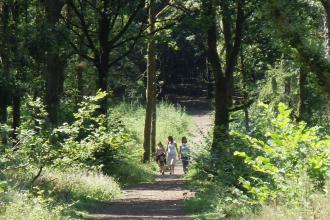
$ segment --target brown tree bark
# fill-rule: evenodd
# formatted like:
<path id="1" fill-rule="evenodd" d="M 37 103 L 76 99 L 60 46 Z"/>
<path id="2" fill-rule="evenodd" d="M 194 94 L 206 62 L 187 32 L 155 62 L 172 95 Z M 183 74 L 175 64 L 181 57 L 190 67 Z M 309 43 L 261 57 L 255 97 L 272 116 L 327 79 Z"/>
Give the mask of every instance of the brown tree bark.
<path id="1" fill-rule="evenodd" d="M 241 52 L 241 71 L 243 79 L 243 88 L 244 98 L 244 102 L 248 102 L 248 93 L 247 95 L 248 79 L 247 72 L 245 71 L 244 58 L 243 52 Z M 249 132 L 250 128 L 249 123 L 249 110 L 247 105 L 244 105 L 243 111 L 244 111 L 245 128 L 246 132 Z"/>
<path id="2" fill-rule="evenodd" d="M 13 136 L 13 145 L 15 146 L 17 142 L 17 128 L 19 127 L 20 123 L 20 112 L 21 102 L 21 98 L 20 94 L 14 94 L 13 99 L 13 110 L 12 114 L 13 118 L 13 126 L 12 124 L 13 129 L 13 133 L 12 138 Z"/>
<path id="3" fill-rule="evenodd" d="M 77 88 L 77 101 L 76 99 L 77 104 L 81 102 L 84 94 L 83 84 L 84 86 L 83 73 L 85 68 L 85 64 L 84 61 L 80 55 L 78 59 L 78 64 L 76 72 Z"/>
<path id="4" fill-rule="evenodd" d="M 8 3 L 4 2 L 0 2 L 0 10 L 1 14 L 0 21 L 0 28 L 1 33 L 0 37 L 1 41 L 0 44 L 0 48 L 1 68 L 2 73 L 1 74 L 2 80 L 0 90 L 0 123 L 4 124 L 8 123 L 7 122 L 8 115 L 7 108 L 9 106 L 10 100 L 10 89 L 6 83 L 8 82 L 9 78 L 8 78 L 10 71 L 10 61 L 8 55 L 9 54 L 7 46 L 8 38 L 9 13 L 10 8 L 9 7 Z M 4 132 L 0 134 L 0 139 L 2 143 L 3 144 L 7 144 L 8 140 L 7 139 L 7 134 L 8 133 Z"/>
<path id="5" fill-rule="evenodd" d="M 272 87 L 272 91 L 274 94 L 275 96 L 277 93 L 277 84 L 276 77 L 273 76 L 271 82 Z"/>
<path id="6" fill-rule="evenodd" d="M 102 3 L 102 8 L 101 17 L 99 23 L 100 30 L 99 35 L 99 39 L 100 49 L 99 53 L 98 76 L 98 87 L 103 91 L 107 91 L 108 89 L 107 83 L 107 79 L 109 68 L 109 57 L 110 49 L 109 44 L 110 22 L 108 11 L 110 8 L 109 1 L 105 0 L 103 0 Z M 103 99 L 101 103 L 101 107 L 100 110 L 102 114 L 106 114 L 107 112 L 107 99 Z"/>
<path id="7" fill-rule="evenodd" d="M 50 38 L 54 43 L 51 48 L 47 51 L 46 60 L 47 70 L 45 74 L 45 88 L 46 86 L 45 99 L 46 109 L 48 113 L 48 118 L 53 127 L 59 124 L 59 115 L 60 97 L 63 91 L 64 76 L 64 72 L 66 64 L 66 61 L 63 55 L 61 55 L 60 50 L 59 40 L 56 35 L 57 33 L 56 26 L 60 18 L 62 8 L 65 4 L 65 0 L 44 0 L 46 16 L 48 26 L 50 31 L 49 32 Z"/>
<path id="8" fill-rule="evenodd" d="M 155 55 L 155 33 L 154 35 L 156 17 L 155 8 L 155 0 L 150 0 L 149 11 L 149 33 L 152 33 L 149 37 L 147 49 L 147 76 L 146 107 L 145 127 L 144 132 L 144 154 L 143 161 L 145 162 L 150 161 L 150 153 L 151 147 L 153 153 L 155 150 L 155 143 L 156 121 L 156 99 L 155 95 L 156 91 L 155 86 L 156 82 L 155 81 L 156 70 Z"/>
<path id="9" fill-rule="evenodd" d="M 17 136 L 17 128 L 19 127 L 20 123 L 20 113 L 21 103 L 22 89 L 19 85 L 19 83 L 14 83 L 14 90 L 12 93 L 12 105 L 13 109 L 12 114 L 13 121 L 12 126 L 13 131 L 12 135 L 13 145 L 14 146 L 18 143 Z M 17 1 L 13 3 L 12 10 L 12 15 L 14 22 L 13 29 L 15 34 L 18 30 L 20 16 L 21 12 L 21 7 L 20 2 Z M 22 72 L 23 72 L 20 68 L 19 66 L 16 66 L 18 74 L 17 73 L 14 77 L 14 81 L 16 82 L 23 81 Z M 14 54 L 18 54 L 19 49 L 18 46 L 17 38 L 13 38 L 14 44 L 13 48 Z"/>
<path id="10" fill-rule="evenodd" d="M 325 12 L 325 16 L 326 22 L 325 21 L 326 27 L 326 31 L 325 29 L 326 35 L 326 44 L 327 50 L 326 52 L 329 56 L 330 54 L 330 0 L 322 0 L 322 4 L 324 8 Z"/>
<path id="11" fill-rule="evenodd" d="M 302 121 L 306 120 L 305 116 L 306 108 L 306 103 L 307 93 L 306 89 L 307 79 L 307 74 L 306 70 L 302 69 L 301 69 L 299 73 L 299 95 L 298 112 L 297 121 Z"/>
<path id="12" fill-rule="evenodd" d="M 156 128 L 157 124 L 156 107 L 156 101 L 154 101 L 153 106 L 152 118 L 151 127 L 151 151 L 152 155 L 154 155 L 156 151 L 156 133 L 157 129 Z M 155 98 L 155 95 L 154 96 Z"/>
<path id="13" fill-rule="evenodd" d="M 212 7 L 210 12 L 212 16 L 212 20 L 208 30 L 208 59 L 210 63 L 211 68 L 215 78 L 215 121 L 213 145 L 215 147 L 216 143 L 218 143 L 220 137 L 223 137 L 224 134 L 226 134 L 229 128 L 229 113 L 227 103 L 226 101 L 228 88 L 226 84 L 224 75 L 221 67 L 221 63 L 219 55 L 217 51 L 217 30 L 215 16 L 215 12 Z"/>
<path id="14" fill-rule="evenodd" d="M 243 8 L 244 4 L 244 0 L 237 0 L 237 11 L 236 22 L 233 22 L 231 16 L 229 13 L 227 2 L 221 2 L 220 5 L 223 12 L 222 17 L 223 35 L 225 42 L 225 47 L 226 55 L 224 61 L 221 60 L 217 50 L 217 42 L 218 38 L 217 34 L 216 13 L 216 9 L 213 1 L 209 1 L 205 8 L 206 16 L 208 16 L 210 21 L 207 33 L 208 57 L 215 79 L 215 116 L 213 141 L 212 150 L 217 152 L 218 144 L 219 142 L 227 138 L 229 130 L 229 123 L 230 109 L 232 105 L 234 81 L 233 77 L 240 49 L 242 39 L 243 25 L 244 20 L 245 20 Z M 233 23 L 235 24 L 233 28 Z M 222 68 L 224 66 L 224 71 Z"/>

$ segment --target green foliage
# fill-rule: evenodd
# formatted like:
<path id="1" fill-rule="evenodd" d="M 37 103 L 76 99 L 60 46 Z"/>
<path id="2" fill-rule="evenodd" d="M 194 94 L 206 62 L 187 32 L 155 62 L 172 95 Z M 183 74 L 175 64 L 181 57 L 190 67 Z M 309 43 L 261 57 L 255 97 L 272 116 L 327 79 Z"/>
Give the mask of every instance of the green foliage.
<path id="1" fill-rule="evenodd" d="M 16 185 L 14 192 L 20 193 L 20 189 L 28 189 L 34 199 L 41 189 L 41 196 L 45 199 L 56 199 L 39 208 L 48 213 L 48 207 L 57 206 L 55 201 L 61 204 L 77 203 L 76 207 L 82 207 L 86 209 L 92 204 L 105 200 L 110 200 L 120 195 L 120 188 L 118 182 L 110 177 L 95 171 L 107 168 L 111 165 L 120 163 L 125 158 L 126 148 L 133 149 L 136 142 L 133 135 L 120 123 L 118 117 L 109 119 L 97 113 L 99 107 L 98 103 L 107 96 L 105 92 L 98 92 L 96 96 L 84 97 L 84 101 L 80 104 L 78 112 L 74 114 L 75 120 L 70 124 L 66 123 L 56 128 L 49 127 L 41 99 L 30 100 L 25 107 L 26 115 L 18 131 L 20 141 L 15 150 L 7 148 L 5 153 L 1 158 L 1 179 L 8 179 L 9 185 Z M 152 169 L 147 166 L 138 166 L 141 161 L 133 160 L 131 167 L 125 166 L 118 173 L 117 177 L 128 176 L 128 169 L 133 167 L 137 170 L 142 170 L 133 175 L 141 175 L 129 178 L 133 182 L 153 179 L 154 173 Z M 9 200 L 15 200 L 14 196 L 7 194 L 8 201 L 0 200 L 4 205 L 3 216 L 7 216 L 15 206 Z M 35 188 L 31 189 L 34 184 L 41 188 Z M 27 203 L 27 206 L 33 206 L 33 203 Z M 1 189 L 7 188 L 1 185 Z M 72 209 L 67 207 L 66 211 Z M 34 211 L 30 210 L 33 216 Z"/>
<path id="2" fill-rule="evenodd" d="M 266 139 L 265 141 L 236 133 L 246 144 L 259 152 L 255 155 L 249 155 L 244 152 L 235 152 L 236 156 L 244 158 L 244 162 L 256 172 L 267 175 L 265 179 L 258 176 L 251 176 L 247 179 L 242 177 L 240 181 L 245 189 L 261 204 L 265 203 L 266 201 L 279 199 L 283 201 L 297 201 L 297 198 L 306 193 L 306 186 L 311 182 L 315 187 L 320 188 L 324 186 L 330 164 L 330 136 L 319 136 L 317 132 L 317 128 L 308 128 L 304 122 L 295 125 L 290 119 L 291 111 L 283 104 L 279 104 L 278 109 L 278 115 L 271 121 L 272 125 L 271 129 L 264 130 Z M 267 111 L 267 106 L 263 105 L 262 107 Z"/>
<path id="3" fill-rule="evenodd" d="M 18 130 L 18 137 L 20 141 L 18 145 L 18 150 L 13 154 L 8 148 L 6 156 L 8 157 L 7 162 L 13 166 L 24 166 L 27 169 L 35 167 L 39 168 L 44 167 L 59 167 L 84 164 L 86 160 L 93 157 L 94 152 L 106 143 L 110 144 L 111 137 L 107 136 L 107 138 L 101 135 L 109 135 L 106 132 L 106 120 L 104 116 L 96 116 L 95 112 L 98 108 L 98 102 L 107 95 L 101 91 L 94 97 L 86 97 L 85 101 L 81 103 L 79 111 L 74 116 L 76 120 L 70 125 L 66 123 L 57 128 L 53 129 L 48 126 L 47 119 L 47 114 L 41 99 L 31 100 L 25 106 L 28 112 L 25 119 L 21 124 Z M 18 165 L 17 163 L 22 163 Z"/>
<path id="4" fill-rule="evenodd" d="M 216 155 L 209 150 L 212 143 L 206 144 L 198 154 L 197 158 L 190 171 L 190 177 L 197 192 L 196 197 L 187 203 L 190 209 L 197 209 L 199 213 L 206 213 L 205 219 L 217 218 L 221 219 L 234 218 L 253 212 L 259 213 L 261 207 L 267 205 L 271 207 L 274 203 L 277 207 L 284 207 L 295 212 L 305 209 L 307 210 L 315 208 L 314 199 L 316 194 L 328 198 L 326 182 L 329 178 L 330 156 L 330 138 L 317 127 L 308 127 L 305 122 L 297 123 L 291 120 L 292 112 L 285 104 L 281 103 L 274 109 L 265 104 L 258 104 L 257 116 L 251 123 L 253 129 L 248 135 L 238 131 L 232 131 L 228 140 L 219 143 L 220 155 Z M 324 205 L 320 212 L 324 212 Z"/>

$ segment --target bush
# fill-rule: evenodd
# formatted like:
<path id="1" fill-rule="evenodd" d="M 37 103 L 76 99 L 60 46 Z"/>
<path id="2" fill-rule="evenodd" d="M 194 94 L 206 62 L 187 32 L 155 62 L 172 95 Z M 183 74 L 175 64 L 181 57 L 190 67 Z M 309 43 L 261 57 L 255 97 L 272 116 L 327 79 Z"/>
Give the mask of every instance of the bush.
<path id="1" fill-rule="evenodd" d="M 261 204 L 267 201 L 279 200 L 292 203 L 296 202 L 300 205 L 303 201 L 298 200 L 308 197 L 311 192 L 315 189 L 323 189 L 327 177 L 330 164 L 330 136 L 318 137 L 317 128 L 308 128 L 304 122 L 296 124 L 291 121 L 290 117 L 291 111 L 283 104 L 279 104 L 277 116 L 271 121 L 272 125 L 272 129 L 265 131 L 265 135 L 266 141 L 261 140 L 237 133 L 247 144 L 258 152 L 256 155 L 249 155 L 245 152 L 235 152 L 235 155 L 243 158 L 245 163 L 255 171 L 266 176 L 263 178 L 251 175 L 248 179 L 240 177 L 240 181 L 249 194 L 252 196 Z M 262 107 L 267 108 L 267 106 Z"/>
<path id="2" fill-rule="evenodd" d="M 264 104 L 259 104 L 259 110 L 263 115 L 253 122 L 254 128 L 248 135 L 238 131 L 232 131 L 228 139 L 218 144 L 219 155 L 212 154 L 210 150 L 210 141 L 199 154 L 196 161 L 190 170 L 190 176 L 197 191 L 196 197 L 188 203 L 188 207 L 199 208 L 199 212 L 213 213 L 210 218 L 237 218 L 250 212 L 259 212 L 263 206 L 278 207 L 291 212 L 296 216 L 299 211 L 315 209 L 315 198 L 320 198 L 320 201 L 327 201 L 330 197 L 327 193 L 328 187 L 325 182 L 329 179 L 330 155 L 330 137 L 324 134 L 316 127 L 309 128 L 304 122 L 297 123 L 291 120 L 291 110 L 281 102 L 275 110 Z M 311 212 L 303 212 L 298 215 L 307 218 Z M 324 212 L 325 205 L 320 204 L 323 209 L 319 212 Z"/>

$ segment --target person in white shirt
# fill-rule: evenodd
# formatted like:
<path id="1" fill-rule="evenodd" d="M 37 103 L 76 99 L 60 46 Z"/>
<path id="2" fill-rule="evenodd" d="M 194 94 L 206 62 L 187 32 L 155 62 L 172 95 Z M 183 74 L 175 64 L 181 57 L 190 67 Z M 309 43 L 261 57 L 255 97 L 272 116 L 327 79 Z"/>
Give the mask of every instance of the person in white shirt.
<path id="1" fill-rule="evenodd" d="M 166 153 L 167 151 L 167 164 L 169 165 L 170 171 L 170 175 L 173 174 L 174 174 L 174 169 L 177 157 L 178 154 L 176 153 L 178 152 L 177 145 L 174 140 L 172 136 L 169 136 L 168 139 L 168 143 Z"/>

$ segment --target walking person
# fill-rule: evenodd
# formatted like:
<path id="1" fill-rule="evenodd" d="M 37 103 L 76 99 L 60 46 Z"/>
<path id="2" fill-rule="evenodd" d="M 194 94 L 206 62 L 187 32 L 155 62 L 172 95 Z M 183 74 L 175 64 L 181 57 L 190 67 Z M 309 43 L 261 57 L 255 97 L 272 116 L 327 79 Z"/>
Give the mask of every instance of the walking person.
<path id="1" fill-rule="evenodd" d="M 188 170 L 189 163 L 190 157 L 190 149 L 187 143 L 187 139 L 186 137 L 182 137 L 182 145 L 180 146 L 179 155 L 179 159 L 180 157 L 182 161 L 184 174 L 186 174 Z"/>
<path id="2" fill-rule="evenodd" d="M 164 147 L 162 143 L 160 141 L 157 146 L 156 153 L 156 162 L 158 163 L 160 172 L 163 176 L 164 174 L 164 168 L 166 160 L 166 155 Z"/>
<path id="3" fill-rule="evenodd" d="M 167 153 L 167 163 L 170 169 L 170 175 L 174 174 L 174 169 L 177 157 L 178 154 L 176 153 L 178 152 L 177 145 L 174 140 L 172 136 L 169 136 L 168 138 Z"/>

